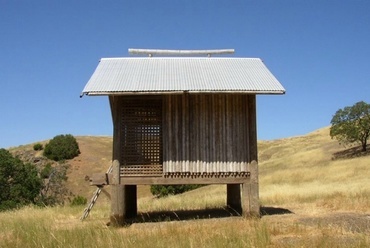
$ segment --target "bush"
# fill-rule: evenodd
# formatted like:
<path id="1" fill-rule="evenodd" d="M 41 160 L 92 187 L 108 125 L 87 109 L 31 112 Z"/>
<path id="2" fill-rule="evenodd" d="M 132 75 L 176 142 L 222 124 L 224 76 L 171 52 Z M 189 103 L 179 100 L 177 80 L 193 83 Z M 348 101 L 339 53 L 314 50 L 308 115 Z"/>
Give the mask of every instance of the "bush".
<path id="1" fill-rule="evenodd" d="M 47 164 L 46 164 L 44 168 L 40 171 L 40 176 L 42 179 L 46 179 L 50 177 L 51 174 L 53 169 L 50 163 L 49 163 Z"/>
<path id="2" fill-rule="evenodd" d="M 164 197 L 170 195 L 174 195 L 183 193 L 187 191 L 193 190 L 203 186 L 205 185 L 197 185 L 193 184 L 195 185 L 152 185 L 150 189 L 151 193 L 156 196 L 159 197 Z"/>
<path id="3" fill-rule="evenodd" d="M 39 143 L 36 143 L 33 147 L 34 150 L 37 151 L 43 150 L 43 145 Z"/>
<path id="4" fill-rule="evenodd" d="M 71 202 L 71 206 L 77 206 L 86 205 L 87 203 L 87 199 L 85 197 L 77 195 L 78 196 L 75 196 Z"/>
<path id="5" fill-rule="evenodd" d="M 72 135 L 68 134 L 66 135 L 58 135 L 53 138 L 48 144 L 46 144 L 44 151 L 44 156 L 55 161 L 59 161 L 68 159 L 72 159 L 80 154 L 80 152 L 78 144 L 76 140 Z"/>
<path id="6" fill-rule="evenodd" d="M 24 164 L 19 158 L 14 158 L 9 151 L 0 148 L 0 210 L 6 210 L 20 207 L 25 205 L 32 204 L 36 204 L 36 199 L 39 194 L 42 187 L 42 180 L 38 176 L 38 172 L 35 166 L 28 163 Z"/>

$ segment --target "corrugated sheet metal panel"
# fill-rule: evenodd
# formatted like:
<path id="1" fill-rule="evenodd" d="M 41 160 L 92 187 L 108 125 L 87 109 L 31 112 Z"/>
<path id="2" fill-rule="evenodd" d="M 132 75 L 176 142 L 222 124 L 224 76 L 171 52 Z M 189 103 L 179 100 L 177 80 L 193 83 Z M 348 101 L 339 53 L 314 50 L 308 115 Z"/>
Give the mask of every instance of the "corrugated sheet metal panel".
<path id="1" fill-rule="evenodd" d="M 161 57 L 163 58 L 103 58 L 83 90 L 83 94 L 94 95 L 101 95 L 135 93 L 173 93 L 186 91 L 189 92 L 244 92 L 260 94 L 282 94 L 286 91 L 283 87 L 267 68 L 259 58 L 177 58 Z"/>

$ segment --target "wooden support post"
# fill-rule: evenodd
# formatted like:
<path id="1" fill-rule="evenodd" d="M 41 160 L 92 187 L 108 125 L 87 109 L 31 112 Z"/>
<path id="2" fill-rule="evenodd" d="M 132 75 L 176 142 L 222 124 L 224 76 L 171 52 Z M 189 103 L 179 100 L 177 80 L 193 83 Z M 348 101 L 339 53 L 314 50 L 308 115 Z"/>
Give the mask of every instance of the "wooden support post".
<path id="1" fill-rule="evenodd" d="M 252 161 L 250 165 L 250 170 L 251 176 L 249 182 L 244 183 L 242 186 L 242 208 L 243 216 L 247 216 L 245 217 L 252 216 L 259 217 L 260 215 L 259 195 L 258 174 L 258 164 L 256 161 Z"/>
<path id="2" fill-rule="evenodd" d="M 121 184 L 120 171 L 120 161 L 122 157 L 123 148 L 122 143 L 122 108 L 124 107 L 122 104 L 122 98 L 118 96 L 110 96 L 109 98 L 110 102 L 114 127 L 113 132 L 113 164 L 112 179 L 110 183 L 111 187 L 111 213 L 110 220 L 112 226 L 123 226 L 127 222 L 128 218 L 134 218 L 137 214 L 137 185 L 125 185 Z"/>
<path id="3" fill-rule="evenodd" d="M 256 95 L 248 95 L 247 103 L 247 117 L 248 115 L 247 122 L 248 148 L 248 152 L 250 164 L 250 180 L 242 184 L 242 208 L 243 216 L 260 216 L 259 194 L 258 173 L 258 162 L 257 139 L 256 111 Z"/>
<path id="4" fill-rule="evenodd" d="M 117 160 L 113 161 L 112 175 L 111 186 L 111 209 L 110 222 L 112 226 L 120 226 L 124 225 L 125 215 L 124 207 L 125 193 L 124 186 L 120 184 L 120 167 L 119 163 Z"/>
<path id="5" fill-rule="evenodd" d="M 242 208 L 241 203 L 241 197 L 240 184 L 227 184 L 227 206 L 231 208 L 240 213 L 241 213 Z"/>
<path id="6" fill-rule="evenodd" d="M 120 172 L 119 163 L 116 159 L 113 163 L 112 179 L 111 186 L 111 212 L 110 221 L 112 226 L 122 226 L 126 223 L 128 219 L 136 217 L 137 213 L 137 185 L 120 185 Z"/>

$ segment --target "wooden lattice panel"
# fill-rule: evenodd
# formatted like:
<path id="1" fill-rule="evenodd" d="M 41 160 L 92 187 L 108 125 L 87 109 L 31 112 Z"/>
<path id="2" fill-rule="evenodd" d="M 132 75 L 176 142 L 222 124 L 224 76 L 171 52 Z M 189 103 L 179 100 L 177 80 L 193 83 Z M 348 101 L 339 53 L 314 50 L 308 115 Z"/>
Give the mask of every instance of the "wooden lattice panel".
<path id="1" fill-rule="evenodd" d="M 121 167 L 121 176 L 125 177 L 130 176 L 140 177 L 147 176 L 162 176 L 163 170 L 162 165 L 132 165 L 130 166 L 125 166 Z"/>
<path id="2" fill-rule="evenodd" d="M 128 169 L 124 168 L 123 173 L 143 174 L 148 175 L 152 174 L 157 176 L 159 168 L 162 172 L 162 107 L 162 102 L 161 98 L 149 98 L 131 97 L 123 100 L 123 105 L 121 126 L 122 152 L 122 166 Z"/>
<path id="3" fill-rule="evenodd" d="M 180 172 L 176 173 L 165 173 L 164 176 L 166 178 L 175 178 L 173 179 L 180 178 L 246 178 L 250 177 L 250 172 L 228 172 L 208 173 L 196 173 L 184 172 L 178 173 Z"/>

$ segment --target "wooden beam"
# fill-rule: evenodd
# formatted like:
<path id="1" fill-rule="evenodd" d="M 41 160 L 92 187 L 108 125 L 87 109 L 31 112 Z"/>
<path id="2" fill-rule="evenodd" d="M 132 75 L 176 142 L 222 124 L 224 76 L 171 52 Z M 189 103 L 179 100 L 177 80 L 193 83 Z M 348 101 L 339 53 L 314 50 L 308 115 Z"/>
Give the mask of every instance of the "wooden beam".
<path id="1" fill-rule="evenodd" d="M 174 178 L 154 177 L 121 177 L 121 185 L 169 185 L 192 184 L 239 184 L 251 181 L 249 177 L 241 177 L 207 178 L 208 177 L 200 178 Z"/>
<path id="2" fill-rule="evenodd" d="M 226 49 L 206 50 L 174 50 L 154 49 L 137 49 L 129 48 L 128 50 L 129 54 L 136 55 L 147 55 L 151 57 L 151 56 L 158 55 L 167 55 L 184 56 L 205 55 L 207 56 L 225 54 L 232 54 L 236 51 L 233 49 Z"/>
<path id="3" fill-rule="evenodd" d="M 91 187 L 92 186 L 102 186 L 107 185 L 109 184 L 108 179 L 108 177 L 106 173 L 94 173 L 89 179 Z"/>

